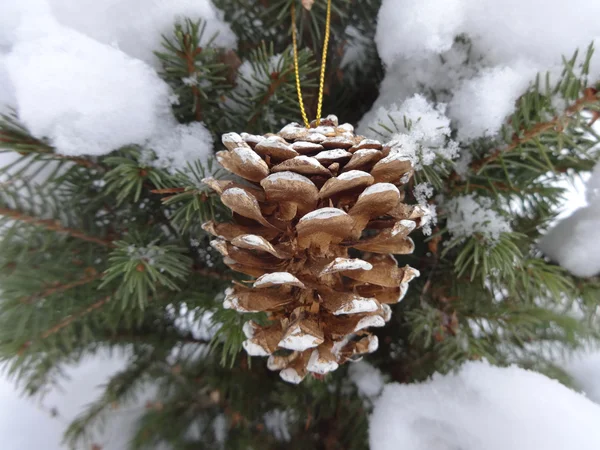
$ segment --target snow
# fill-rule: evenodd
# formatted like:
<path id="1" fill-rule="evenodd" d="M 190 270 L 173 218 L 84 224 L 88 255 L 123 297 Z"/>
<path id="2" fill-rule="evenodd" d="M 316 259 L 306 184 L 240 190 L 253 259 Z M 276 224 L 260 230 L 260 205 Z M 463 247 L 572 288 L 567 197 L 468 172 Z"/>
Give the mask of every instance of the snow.
<path id="1" fill-rule="evenodd" d="M 394 185 L 390 183 L 377 183 L 372 185 L 367 188 L 360 194 L 359 199 L 363 197 L 363 196 L 367 196 L 375 194 L 389 191 L 393 191 L 400 194 L 399 189 Z"/>
<path id="2" fill-rule="evenodd" d="M 267 431 L 275 437 L 278 441 L 289 442 L 291 439 L 291 435 L 289 429 L 290 424 L 294 416 L 293 411 L 289 410 L 284 410 L 276 409 L 268 412 L 264 415 L 264 424 Z"/>
<path id="3" fill-rule="evenodd" d="M 342 271 L 355 270 L 362 270 L 367 271 L 373 268 L 372 264 L 366 261 L 356 258 L 352 259 L 339 257 L 330 263 L 322 270 L 321 274 L 328 274 Z"/>
<path id="4" fill-rule="evenodd" d="M 354 133 L 354 129 L 355 130 L 353 125 L 348 123 L 346 123 L 339 125 L 337 128 L 349 133 Z"/>
<path id="5" fill-rule="evenodd" d="M 100 351 L 96 355 L 86 357 L 76 366 L 67 367 L 65 373 L 68 378 L 61 382 L 59 388 L 55 388 L 46 393 L 43 399 L 33 399 L 21 396 L 12 382 L 4 377 L 0 378 L 0 434 L 3 448 L 14 450 L 44 449 L 49 450 L 67 450 L 67 446 L 62 444 L 62 435 L 67 425 L 81 413 L 89 403 L 102 394 L 101 384 L 105 383 L 109 377 L 125 367 L 125 355 Z M 131 435 L 135 430 L 137 420 L 146 412 L 145 403 L 153 397 L 150 389 L 130 404 L 120 406 L 110 412 L 106 428 L 103 433 L 94 436 L 93 442 L 105 450 L 121 450 L 126 448 Z"/>
<path id="6" fill-rule="evenodd" d="M 428 199 L 432 197 L 434 193 L 434 188 L 430 183 L 426 182 L 421 182 L 423 183 L 417 184 L 414 188 L 413 193 L 417 202 L 421 205 L 426 205 Z"/>
<path id="7" fill-rule="evenodd" d="M 242 147 L 237 147 L 232 152 L 238 155 L 241 161 L 246 164 L 260 165 L 264 165 L 264 162 L 260 156 L 250 148 Z"/>
<path id="8" fill-rule="evenodd" d="M 280 377 L 285 381 L 294 384 L 299 384 L 303 379 L 294 368 L 286 368 L 280 372 Z"/>
<path id="9" fill-rule="evenodd" d="M 378 350 L 379 342 L 378 337 L 375 335 L 369 335 L 368 338 L 368 347 L 367 349 L 368 353 L 373 353 Z"/>
<path id="10" fill-rule="evenodd" d="M 335 149 L 333 150 L 329 150 L 323 151 L 314 156 L 317 160 L 322 161 L 340 159 L 347 158 L 351 158 L 352 154 L 342 149 Z"/>
<path id="11" fill-rule="evenodd" d="M 380 107 L 370 125 L 372 129 L 369 134 L 382 134 L 387 138 L 398 142 L 395 148 L 402 157 L 409 159 L 417 169 L 432 164 L 439 157 L 449 160 L 458 157 L 458 144 L 450 139 L 451 131 L 450 120 L 446 115 L 446 104 L 433 105 L 423 96 L 417 93 L 399 105 L 393 104 L 387 108 Z M 391 158 L 391 154 L 386 158 Z"/>
<path id="12" fill-rule="evenodd" d="M 268 245 L 268 241 L 265 240 L 262 236 L 247 234 L 248 235 L 244 235 L 240 236 L 240 239 L 245 243 L 251 246 L 257 247 L 261 247 L 265 246 L 266 241 Z"/>
<path id="13" fill-rule="evenodd" d="M 173 317 L 175 327 L 180 331 L 184 333 L 189 333 L 194 339 L 201 340 L 208 342 L 216 335 L 222 324 L 215 321 L 213 317 L 214 313 L 212 311 L 208 311 L 197 308 L 190 310 L 187 304 L 181 303 L 177 312 L 174 305 L 167 306 L 167 312 L 172 319 Z"/>
<path id="14" fill-rule="evenodd" d="M 570 360 L 565 363 L 564 368 L 574 380 L 578 388 L 580 388 L 590 400 L 600 405 L 600 352 L 596 351 L 590 351 L 582 352 L 573 356 Z"/>
<path id="15" fill-rule="evenodd" d="M 411 220 L 401 220 L 395 224 L 394 225 L 391 231 L 391 235 L 392 237 L 397 235 L 401 233 L 409 233 L 415 229 L 416 227 L 416 222 L 415 222 Z M 410 238 L 406 238 L 410 240 L 412 239 Z"/>
<path id="16" fill-rule="evenodd" d="M 300 155 L 302 156 L 297 156 L 292 159 L 292 161 L 294 160 L 303 162 L 308 163 L 311 167 L 318 168 L 323 167 L 318 160 L 313 157 L 311 157 L 304 155 Z M 294 148 L 294 144 L 290 147 Z"/>
<path id="17" fill-rule="evenodd" d="M 195 123 L 177 125 L 167 132 L 156 135 L 147 143 L 147 148 L 153 150 L 157 158 L 151 161 L 152 166 L 171 169 L 183 169 L 187 167 L 188 163 L 199 161 L 204 165 L 212 154 L 213 148 L 213 139 L 211 134 L 203 124 L 195 122 Z"/>
<path id="18" fill-rule="evenodd" d="M 328 360 L 320 358 L 318 349 L 315 349 L 311 354 L 307 366 L 307 370 L 311 372 L 323 375 L 330 372 L 337 370 L 339 364 L 335 361 Z"/>
<path id="19" fill-rule="evenodd" d="M 508 220 L 492 209 L 492 200 L 486 197 L 478 197 L 473 194 L 453 198 L 444 203 L 444 208 L 447 212 L 447 228 L 451 235 L 456 239 L 463 239 L 471 236 L 475 234 L 479 234 L 491 244 L 496 243 L 502 233 L 512 231 Z"/>
<path id="20" fill-rule="evenodd" d="M 592 175 L 586 184 L 586 194 L 587 206 L 576 211 L 571 215 L 561 221 L 544 236 L 540 242 L 540 246 L 546 255 L 557 262 L 573 274 L 580 277 L 590 277 L 600 273 L 600 162 L 594 169 Z"/>
<path id="21" fill-rule="evenodd" d="M 357 170 L 350 170 L 350 171 L 340 174 L 337 178 L 338 180 L 347 181 L 352 180 L 358 178 L 368 178 L 372 176 L 368 173 L 363 171 Z"/>
<path id="22" fill-rule="evenodd" d="M 536 70 L 524 63 L 512 68 L 504 66 L 482 70 L 477 76 L 459 85 L 449 105 L 449 109 L 459 131 L 458 136 L 461 141 L 469 141 L 484 136 L 496 136 L 499 132 L 505 118 L 513 112 L 517 100 L 527 89 L 531 81 L 535 78 Z"/>
<path id="23" fill-rule="evenodd" d="M 188 18 L 194 21 L 201 19 L 206 20 L 205 41 L 218 32 L 214 45 L 226 48 L 235 48 L 237 39 L 230 27 L 222 19 L 222 15 L 209 0 L 104 0 L 100 2 L 95 0 L 4 0 L 0 6 L 0 51 L 3 43 L 9 43 L 15 39 L 15 29 L 22 20 L 41 8 L 54 15 L 60 24 L 73 29 L 103 44 L 110 45 L 121 50 L 131 56 L 156 66 L 157 62 L 153 52 L 161 49 L 162 35 L 172 36 L 174 24 L 182 18 Z M 5 28 L 2 16 L 7 16 Z"/>
<path id="24" fill-rule="evenodd" d="M 274 285 L 283 284 L 303 285 L 301 281 L 293 275 L 287 272 L 276 272 L 272 273 L 263 275 L 256 280 L 253 285 L 255 288 L 263 286 L 267 284 L 276 284 Z"/>
<path id="25" fill-rule="evenodd" d="M 335 311 L 334 315 L 354 314 L 377 311 L 379 305 L 376 299 L 372 298 L 356 297 L 348 304 Z"/>
<path id="26" fill-rule="evenodd" d="M 33 32 L 23 32 L 23 37 L 6 58 L 8 73 L 15 90 L 16 106 L 20 118 L 35 137 L 48 137 L 61 153 L 69 155 L 101 155 L 128 144 L 143 144 L 165 120 L 169 120 L 170 108 L 167 99 L 169 91 L 167 86 L 150 67 L 139 61 L 133 59 L 116 49 L 99 43 L 75 31 L 61 27 L 48 18 Z"/>
<path id="27" fill-rule="evenodd" d="M 376 36 L 376 41 L 379 53 L 383 61 L 388 64 L 402 57 L 418 57 L 420 53 L 426 52 L 441 53 L 451 48 L 458 28 L 463 24 L 465 2 L 461 0 L 422 0 L 418 2 L 391 0 L 384 0 L 378 15 L 378 24 Z"/>
<path id="28" fill-rule="evenodd" d="M 308 133 L 311 134 L 321 134 L 326 136 L 335 134 L 335 128 L 331 126 L 319 126 L 317 127 L 308 129 Z"/>
<path id="29" fill-rule="evenodd" d="M 251 356 L 269 356 L 269 352 L 267 352 L 264 348 L 250 340 L 246 340 L 242 342 L 242 345 L 246 352 Z"/>
<path id="30" fill-rule="evenodd" d="M 190 161 L 198 159 L 203 162 L 212 151 L 212 137 L 203 124 L 178 125 L 171 112 L 172 92 L 155 71 L 156 59 L 152 52 L 160 48 L 161 33 L 170 34 L 177 19 L 184 15 L 193 19 L 203 17 L 211 20 L 206 32 L 221 30 L 223 35 L 216 42 L 227 47 L 235 46 L 235 36 L 220 19 L 212 3 L 205 0 L 178 0 L 167 2 L 134 0 L 97 2 L 90 0 L 9 0 L 0 4 L 0 111 L 5 111 L 8 104 L 14 106 L 19 118 L 37 138 L 47 138 L 59 153 L 67 155 L 103 155 L 126 145 L 136 145 L 155 150 L 156 160 L 148 159 L 148 163 L 164 168 L 181 169 Z"/>
<path id="31" fill-rule="evenodd" d="M 347 214 L 342 210 L 336 208 L 328 207 L 326 208 L 322 208 L 311 212 L 302 217 L 298 222 L 302 222 L 308 220 L 324 220 L 340 216 L 346 216 Z"/>
<path id="32" fill-rule="evenodd" d="M 381 396 L 376 400 L 370 422 L 370 449 L 375 450 L 397 450 L 401 449 L 420 450 L 507 450 L 530 450 L 534 449 L 555 450 L 573 449 L 584 450 L 594 450 L 600 447 L 600 429 L 596 426 L 600 418 L 600 407 L 583 396 L 540 374 L 515 367 L 503 368 L 493 367 L 485 362 L 471 362 L 464 365 L 457 374 L 436 375 L 429 381 L 419 384 L 404 385 L 395 383 L 386 385 Z"/>
<path id="33" fill-rule="evenodd" d="M 428 236 L 432 234 L 432 227 L 437 224 L 437 206 L 433 203 L 429 204 L 428 200 L 434 195 L 434 188 L 429 182 L 423 182 L 416 185 L 413 190 L 413 193 L 419 205 L 425 212 L 425 216 L 421 221 L 421 227 L 424 235 Z"/>
<path id="34" fill-rule="evenodd" d="M 298 141 L 291 144 L 290 147 L 294 150 L 299 152 L 308 151 L 312 152 L 313 151 L 318 151 L 323 150 L 323 147 L 319 144 L 311 142 L 302 141 Z M 297 158 L 299 157 L 294 157 Z"/>
<path id="35" fill-rule="evenodd" d="M 273 181 L 273 182 L 281 180 L 290 181 L 296 181 L 309 184 L 314 186 L 313 182 L 308 178 L 300 174 L 293 172 L 287 171 L 280 172 L 274 173 L 268 176 L 264 181 Z"/>
<path id="36" fill-rule="evenodd" d="M 7 68 L 6 69 L 5 58 L 0 51 L 0 114 L 8 112 L 7 106 L 15 104 L 14 93 L 14 89 L 10 80 Z"/>
<path id="37" fill-rule="evenodd" d="M 350 365 L 348 371 L 348 375 L 350 379 L 356 386 L 361 397 L 371 400 L 377 398 L 384 388 L 384 377 L 380 370 L 364 361 L 360 361 Z"/>
<path id="38" fill-rule="evenodd" d="M 367 316 L 363 318 L 359 321 L 355 327 L 354 332 L 359 331 L 371 327 L 381 327 L 385 326 L 385 321 L 382 316 L 376 315 L 370 315 L 372 316 Z"/>
<path id="39" fill-rule="evenodd" d="M 253 338 L 255 334 L 255 331 L 257 327 L 256 323 L 252 321 L 249 321 L 245 322 L 242 328 L 242 330 L 246 338 L 249 339 Z"/>
<path id="40" fill-rule="evenodd" d="M 427 94 L 436 92 L 436 100 L 449 104 L 448 116 L 459 125 L 459 140 L 468 141 L 478 137 L 495 135 L 506 117 L 514 108 L 513 102 L 533 79 L 536 72 L 550 71 L 554 74 L 560 74 L 563 56 L 570 57 L 577 48 L 583 51 L 591 42 L 600 38 L 600 25 L 595 19 L 600 13 L 600 3 L 583 0 L 568 2 L 537 0 L 425 0 L 418 2 L 410 0 L 384 0 L 379 12 L 376 39 L 378 50 L 386 67 L 386 75 L 382 83 L 380 97 L 361 123 L 363 129 L 374 123 L 379 108 L 394 110 L 393 104 L 400 104 L 416 92 Z M 600 76 L 600 62 L 596 59 L 591 68 L 591 80 Z M 548 32 L 548 24 L 553 24 L 552 32 Z"/>
<path id="41" fill-rule="evenodd" d="M 324 339 L 303 332 L 300 326 L 297 324 L 290 330 L 288 330 L 287 335 L 278 343 L 279 347 L 300 352 L 316 347 L 322 343 Z"/>

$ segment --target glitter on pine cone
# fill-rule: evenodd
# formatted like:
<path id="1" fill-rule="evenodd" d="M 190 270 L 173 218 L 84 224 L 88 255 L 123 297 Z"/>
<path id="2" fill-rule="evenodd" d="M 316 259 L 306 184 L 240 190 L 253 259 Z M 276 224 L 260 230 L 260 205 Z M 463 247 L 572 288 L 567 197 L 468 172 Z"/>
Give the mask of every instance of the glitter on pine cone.
<path id="1" fill-rule="evenodd" d="M 339 365 L 376 350 L 379 342 L 367 329 L 384 326 L 391 316 L 390 304 L 399 303 L 406 293 L 409 281 L 418 275 L 418 271 L 408 266 L 399 268 L 393 254 L 411 254 L 415 246 L 408 234 L 427 220 L 426 210 L 418 205 L 405 205 L 400 187 L 408 182 L 414 171 L 411 163 L 393 142 L 387 145 L 356 135 L 350 124 L 338 125 L 337 117 L 329 116 L 317 126 L 313 123 L 309 129 L 295 123 L 285 126 L 279 133 L 262 136 L 228 133 L 221 138 L 227 150 L 216 153 L 222 167 L 243 179 L 238 181 L 209 179 L 203 180 L 221 196 L 221 200 L 233 213 L 233 223 L 206 222 L 204 229 L 217 238 L 211 243 L 224 257 L 225 263 L 232 269 L 256 278 L 250 287 L 237 282 L 227 291 L 224 306 L 240 312 L 265 312 L 270 321 L 264 326 L 248 321 L 243 330 L 247 338 L 243 345 L 249 356 L 269 356 L 268 369 L 277 370 L 285 381 L 299 384 L 309 372 L 321 376 L 336 369 Z"/>

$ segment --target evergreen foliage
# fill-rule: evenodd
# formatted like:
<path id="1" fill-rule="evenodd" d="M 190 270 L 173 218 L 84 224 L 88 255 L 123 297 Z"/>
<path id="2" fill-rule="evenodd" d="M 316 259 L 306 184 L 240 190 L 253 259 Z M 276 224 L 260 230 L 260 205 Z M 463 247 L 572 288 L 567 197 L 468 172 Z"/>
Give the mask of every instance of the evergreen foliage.
<path id="1" fill-rule="evenodd" d="M 228 270 L 200 225 L 211 218 L 225 220 L 230 213 L 201 179 L 224 176 L 215 163 L 190 161 L 187 170 L 175 171 L 154 167 L 146 149 L 131 146 L 99 157 L 70 157 L 56 154 L 51 145 L 30 135 L 14 113 L 0 119 L 0 151 L 14 154 L 13 163 L 0 169 L 9 179 L 0 186 L 0 289 L 0 358 L 31 395 L 60 380 L 63 368 L 86 355 L 107 348 L 127 354 L 129 364 L 109 381 L 102 396 L 69 427 L 66 439 L 75 447 L 86 438 L 86 430 L 108 418 L 115 405 L 124 405 L 150 386 L 156 389 L 155 401 L 149 404 L 131 445 L 133 449 L 155 448 L 162 442 L 179 449 L 221 448 L 238 449 L 366 449 L 368 404 L 359 397 L 345 366 L 321 380 L 309 379 L 299 386 L 286 385 L 261 360 L 249 358 L 241 349 L 243 323 L 250 318 L 259 322 L 265 318 L 222 309 L 223 290 L 241 276 Z M 412 382 L 456 368 L 464 361 L 484 358 L 497 365 L 520 364 L 569 383 L 567 375 L 555 364 L 558 352 L 598 340 L 597 312 L 600 280 L 577 278 L 545 258 L 535 243 L 554 218 L 564 190 L 555 183 L 590 170 L 598 160 L 599 135 L 591 126 L 600 113 L 600 83 L 587 77 L 592 48 L 565 60 L 562 78 L 552 81 L 541 73 L 521 99 L 499 138 L 481 139 L 460 150 L 473 154 L 467 171 L 459 176 L 452 162 L 441 158 L 417 172 L 413 184 L 429 181 L 445 200 L 465 196 L 488 199 L 493 208 L 511 227 L 492 242 L 481 232 L 465 237 L 453 235 L 447 226 L 450 211 L 438 210 L 438 224 L 431 236 L 417 235 L 415 254 L 397 259 L 422 271 L 404 300 L 393 308 L 392 322 L 377 331 L 381 348 L 367 359 L 393 381 Z M 200 22 L 184 21 L 176 25 L 156 53 L 162 65 L 161 75 L 179 98 L 172 110 L 182 123 L 203 121 L 218 142 L 226 130 L 262 134 L 299 120 L 291 48 L 289 0 L 271 1 L 217 0 L 241 42 L 238 52 L 219 50 Z M 337 114 L 343 121 L 357 121 L 376 98 L 383 71 L 373 40 L 375 19 L 380 1 L 335 1 L 324 111 Z M 298 27 L 302 31 L 300 72 L 310 114 L 316 109 L 316 76 L 325 18 L 325 2 L 316 2 L 311 11 L 298 7 Z M 279 411 L 286 419 L 291 439 L 282 443 L 265 424 L 265 416 Z M 366 48 L 360 69 L 340 65 L 346 51 L 358 38 Z M 216 331 L 202 337 L 179 321 L 200 322 L 210 312 Z M 227 427 L 226 443 L 220 442 L 218 429 Z M 411 185 L 406 191 L 409 202 L 416 203 Z M 381 135 L 397 132 L 382 124 Z M 558 108 L 556 98 L 564 100 L 565 108 Z"/>

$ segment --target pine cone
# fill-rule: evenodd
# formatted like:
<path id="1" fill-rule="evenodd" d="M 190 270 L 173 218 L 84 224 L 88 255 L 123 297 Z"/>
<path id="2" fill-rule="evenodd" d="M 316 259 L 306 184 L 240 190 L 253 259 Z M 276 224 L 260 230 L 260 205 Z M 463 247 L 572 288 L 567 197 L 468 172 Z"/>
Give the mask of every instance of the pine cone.
<path id="1" fill-rule="evenodd" d="M 222 202 L 233 211 L 233 223 L 205 223 L 204 229 L 218 238 L 211 243 L 224 257 L 225 263 L 234 270 L 257 278 L 250 287 L 237 283 L 227 291 L 224 306 L 242 312 L 266 312 L 270 321 L 265 327 L 250 321 L 243 327 L 247 339 L 243 345 L 248 354 L 255 356 L 269 356 L 268 368 L 280 371 L 281 378 L 297 384 L 310 372 L 321 375 L 334 370 L 341 364 L 378 349 L 377 337 L 365 330 L 370 327 L 382 327 L 391 317 L 390 305 L 399 302 L 406 293 L 409 281 L 418 275 L 418 271 L 408 266 L 400 268 L 392 254 L 412 254 L 415 245 L 407 235 L 427 219 L 425 208 L 403 204 L 403 193 L 397 188 L 408 182 L 413 173 L 412 165 L 393 144 L 385 145 L 356 135 L 350 124 L 339 125 L 336 116 L 330 116 L 308 129 L 294 123 L 286 126 L 279 133 L 263 136 L 229 133 L 222 138 L 227 150 L 216 153 L 218 160 L 225 169 L 244 179 L 239 181 L 207 179 L 203 180 L 221 196 Z"/>

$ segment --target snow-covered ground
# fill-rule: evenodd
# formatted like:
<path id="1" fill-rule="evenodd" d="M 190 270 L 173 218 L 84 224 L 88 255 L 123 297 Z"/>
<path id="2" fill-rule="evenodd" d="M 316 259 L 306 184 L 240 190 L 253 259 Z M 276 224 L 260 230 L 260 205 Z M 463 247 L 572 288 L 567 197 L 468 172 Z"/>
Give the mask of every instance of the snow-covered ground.
<path id="1" fill-rule="evenodd" d="M 8 450 L 32 450 L 36 449 L 53 450 L 64 450 L 68 448 L 62 445 L 62 434 L 70 422 L 91 402 L 102 393 L 100 387 L 114 373 L 124 367 L 124 360 L 118 356 L 105 354 L 87 358 L 78 365 L 67 370 L 69 379 L 62 383 L 60 388 L 49 392 L 41 398 L 32 399 L 23 397 L 12 381 L 3 376 L 0 379 L 0 448 Z M 140 400 L 136 405 L 125 408 L 114 408 L 105 433 L 95 438 L 88 448 L 93 444 L 97 444 L 103 450 L 123 450 L 127 448 L 127 443 L 135 422 L 144 410 L 144 400 Z"/>
<path id="2" fill-rule="evenodd" d="M 457 374 L 434 377 L 425 383 L 404 385 L 394 383 L 386 385 L 381 396 L 375 402 L 375 408 L 370 420 L 370 450 L 507 450 L 565 450 L 569 449 L 594 450 L 600 448 L 600 406 L 583 396 L 540 374 L 514 367 L 508 368 L 497 368 L 482 362 L 471 362 L 464 365 Z"/>

